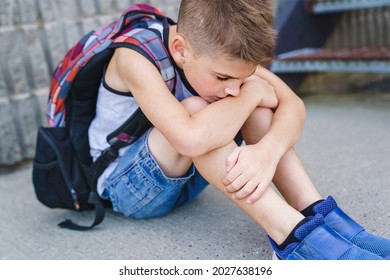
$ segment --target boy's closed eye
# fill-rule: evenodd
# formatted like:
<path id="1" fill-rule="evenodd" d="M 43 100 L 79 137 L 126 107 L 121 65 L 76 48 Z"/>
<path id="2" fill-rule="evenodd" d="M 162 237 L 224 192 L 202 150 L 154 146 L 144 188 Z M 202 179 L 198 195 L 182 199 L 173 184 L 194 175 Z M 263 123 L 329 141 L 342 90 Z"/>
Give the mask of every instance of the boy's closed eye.
<path id="1" fill-rule="evenodd" d="M 230 78 L 226 77 L 223 77 L 217 76 L 217 79 L 220 81 L 226 81 Z"/>

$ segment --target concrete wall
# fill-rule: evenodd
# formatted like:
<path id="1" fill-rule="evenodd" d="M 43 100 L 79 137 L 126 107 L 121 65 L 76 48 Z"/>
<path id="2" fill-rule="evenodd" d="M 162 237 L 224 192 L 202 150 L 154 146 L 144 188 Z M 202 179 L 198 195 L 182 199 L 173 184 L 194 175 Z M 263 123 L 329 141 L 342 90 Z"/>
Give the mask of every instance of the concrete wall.
<path id="1" fill-rule="evenodd" d="M 68 49 L 84 34 L 96 27 L 117 18 L 125 7 L 137 1 L 120 0 L 0 0 L 0 139 L 0 166 L 11 165 L 33 158 L 37 129 L 40 125 L 45 124 L 44 112 L 47 99 L 51 73 Z M 176 21 L 180 0 L 150 0 L 145 2 L 157 7 Z"/>

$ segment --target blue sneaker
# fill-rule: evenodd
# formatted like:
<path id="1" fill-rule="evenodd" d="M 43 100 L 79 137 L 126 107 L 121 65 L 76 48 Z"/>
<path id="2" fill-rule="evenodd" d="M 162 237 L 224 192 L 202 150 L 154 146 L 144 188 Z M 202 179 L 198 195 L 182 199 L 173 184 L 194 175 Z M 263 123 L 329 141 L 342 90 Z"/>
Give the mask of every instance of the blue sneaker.
<path id="1" fill-rule="evenodd" d="M 269 237 L 270 242 L 275 251 L 276 259 L 285 260 L 384 260 L 379 256 L 377 255 L 362 249 L 351 243 L 342 237 L 325 224 L 324 219 L 320 214 L 317 214 L 308 221 L 296 229 L 294 235 L 298 241 L 290 244 L 283 250 L 280 250 L 274 241 Z"/>
<path id="2" fill-rule="evenodd" d="M 371 234 L 365 231 L 366 230 L 346 214 L 345 214 L 337 204 L 333 197 L 329 196 L 327 199 L 317 204 L 313 208 L 313 212 L 316 214 L 321 214 L 324 218 L 326 224 L 336 232 L 355 245 L 365 250 L 369 251 L 382 257 L 382 258 L 390 260 L 390 240 L 382 237 Z"/>

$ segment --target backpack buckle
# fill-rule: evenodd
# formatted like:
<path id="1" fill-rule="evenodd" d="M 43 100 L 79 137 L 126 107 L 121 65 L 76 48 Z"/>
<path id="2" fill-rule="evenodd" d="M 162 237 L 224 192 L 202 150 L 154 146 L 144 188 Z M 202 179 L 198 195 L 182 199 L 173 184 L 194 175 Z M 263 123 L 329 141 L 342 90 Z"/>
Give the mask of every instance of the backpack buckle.
<path id="1" fill-rule="evenodd" d="M 112 146 L 103 151 L 103 152 L 101 156 L 101 160 L 109 164 L 110 163 L 114 161 L 118 156 L 118 150 L 114 148 Z"/>

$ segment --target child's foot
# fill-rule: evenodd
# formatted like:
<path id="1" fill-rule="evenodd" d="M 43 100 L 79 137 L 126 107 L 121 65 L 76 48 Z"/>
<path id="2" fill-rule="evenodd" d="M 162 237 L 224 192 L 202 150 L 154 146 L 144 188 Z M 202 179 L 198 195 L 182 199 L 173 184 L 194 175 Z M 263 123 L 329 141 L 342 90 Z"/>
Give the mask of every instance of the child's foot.
<path id="1" fill-rule="evenodd" d="M 294 236 L 299 241 L 291 243 L 281 251 L 278 246 L 271 238 L 269 238 L 272 246 L 278 259 L 287 260 L 382 260 L 382 258 L 377 255 L 362 249 L 349 242 L 334 231 L 330 227 L 326 225 L 322 216 L 318 214 L 305 223 L 295 229 Z"/>
<path id="2" fill-rule="evenodd" d="M 390 259 L 390 240 L 382 237 L 371 234 L 365 231 L 363 227 L 361 226 L 350 217 L 342 211 L 333 198 L 330 195 L 327 199 L 314 205 L 313 210 L 314 214 L 321 214 L 324 218 L 326 224 L 336 232 L 352 243 L 361 248 L 376 254 L 385 259 Z"/>

